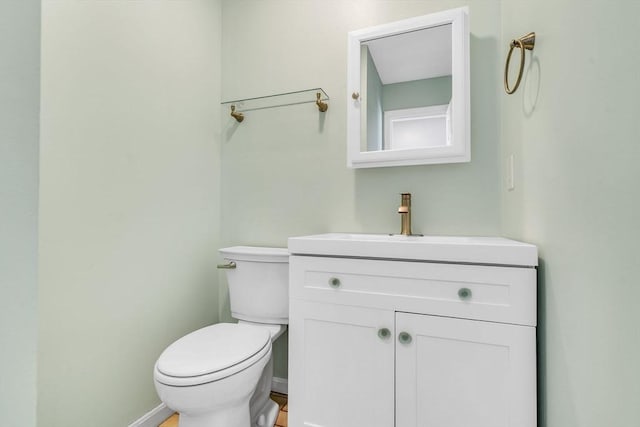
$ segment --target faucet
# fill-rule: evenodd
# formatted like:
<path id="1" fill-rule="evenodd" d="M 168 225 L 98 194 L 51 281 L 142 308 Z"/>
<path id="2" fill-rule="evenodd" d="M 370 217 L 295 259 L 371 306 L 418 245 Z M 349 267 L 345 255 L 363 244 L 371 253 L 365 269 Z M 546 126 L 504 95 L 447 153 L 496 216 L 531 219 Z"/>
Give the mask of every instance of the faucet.
<path id="1" fill-rule="evenodd" d="M 401 235 L 412 235 L 411 226 L 411 193 L 401 193 L 401 204 L 398 209 L 398 212 L 401 216 Z"/>

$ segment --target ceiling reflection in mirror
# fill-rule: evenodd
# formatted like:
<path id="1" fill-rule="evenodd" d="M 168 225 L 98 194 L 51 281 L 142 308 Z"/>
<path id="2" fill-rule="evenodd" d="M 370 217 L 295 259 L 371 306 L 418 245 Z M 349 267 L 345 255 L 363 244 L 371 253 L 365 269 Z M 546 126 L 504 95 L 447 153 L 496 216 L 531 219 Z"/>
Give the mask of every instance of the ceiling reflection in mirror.
<path id="1" fill-rule="evenodd" d="M 445 147 L 451 144 L 452 78 L 452 24 L 446 24 L 364 41 L 361 44 L 360 73 L 362 101 L 361 108 L 361 151 L 399 150 L 420 148 Z"/>

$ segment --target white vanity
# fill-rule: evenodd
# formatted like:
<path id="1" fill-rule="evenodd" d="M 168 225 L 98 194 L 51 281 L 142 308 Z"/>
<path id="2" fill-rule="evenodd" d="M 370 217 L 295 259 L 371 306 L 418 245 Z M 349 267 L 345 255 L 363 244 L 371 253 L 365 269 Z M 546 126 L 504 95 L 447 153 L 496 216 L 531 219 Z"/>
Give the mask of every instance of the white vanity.
<path id="1" fill-rule="evenodd" d="M 537 250 L 535 246 L 501 238 L 399 236 L 355 234 L 327 234 L 290 238 L 289 426 L 298 427 L 536 427 L 536 280 Z"/>

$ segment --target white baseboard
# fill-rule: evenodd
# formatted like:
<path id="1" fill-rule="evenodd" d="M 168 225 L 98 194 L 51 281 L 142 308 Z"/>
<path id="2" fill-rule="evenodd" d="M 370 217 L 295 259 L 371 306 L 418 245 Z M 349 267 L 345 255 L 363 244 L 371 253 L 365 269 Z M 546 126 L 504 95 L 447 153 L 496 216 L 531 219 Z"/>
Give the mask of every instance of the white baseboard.
<path id="1" fill-rule="evenodd" d="M 271 387 L 272 391 L 283 394 L 288 394 L 288 380 L 283 378 L 276 377 L 272 377 L 272 385 Z"/>
<path id="2" fill-rule="evenodd" d="M 128 427 L 156 427 L 172 415 L 175 412 L 169 408 L 163 403 L 162 403 L 144 415 L 139 419 L 130 424 Z"/>

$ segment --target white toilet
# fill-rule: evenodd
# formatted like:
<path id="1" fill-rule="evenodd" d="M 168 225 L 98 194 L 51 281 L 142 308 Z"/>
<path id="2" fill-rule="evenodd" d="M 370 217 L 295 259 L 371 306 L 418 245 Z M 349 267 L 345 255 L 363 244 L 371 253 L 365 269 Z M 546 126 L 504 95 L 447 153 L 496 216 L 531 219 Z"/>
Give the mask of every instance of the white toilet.
<path id="1" fill-rule="evenodd" d="M 180 414 L 179 427 L 273 427 L 278 414 L 278 405 L 270 399 L 273 364 L 271 348 L 272 344 L 285 330 L 288 323 L 288 266 L 289 254 L 285 248 L 274 248 L 238 246 L 219 250 L 226 262 L 232 317 L 239 319 L 239 323 L 221 323 L 205 327 L 180 338 L 164 350 L 154 367 L 154 384 L 159 397 L 167 406 Z"/>

